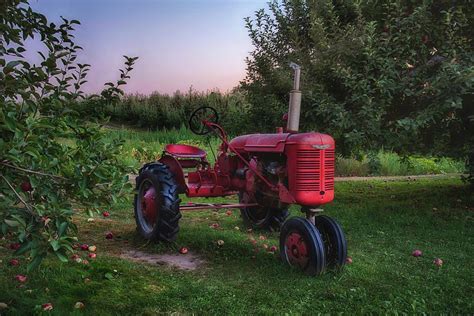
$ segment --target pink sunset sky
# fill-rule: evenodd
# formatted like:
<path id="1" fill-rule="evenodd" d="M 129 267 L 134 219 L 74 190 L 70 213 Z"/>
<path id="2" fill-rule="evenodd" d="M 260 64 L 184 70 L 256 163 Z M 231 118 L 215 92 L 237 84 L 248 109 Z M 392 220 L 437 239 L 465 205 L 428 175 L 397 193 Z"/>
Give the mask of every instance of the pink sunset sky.
<path id="1" fill-rule="evenodd" d="M 215 89 L 225 92 L 237 85 L 245 75 L 245 60 L 252 48 L 243 19 L 247 16 L 253 16 L 255 11 L 266 7 L 266 0 L 31 0 L 30 5 L 36 10 L 44 14 L 53 22 L 60 21 L 60 16 L 81 21 L 75 33 L 76 43 L 84 48 L 77 59 L 82 63 L 88 63 L 92 65 L 84 91 L 89 92 L 98 92 L 106 81 L 115 81 L 119 76 L 118 70 L 123 64 L 123 55 L 139 57 L 128 84 L 124 89 L 128 94 L 137 92 L 147 94 L 156 91 L 163 93 L 172 93 L 177 90 L 186 91 L 192 86 L 194 90 L 203 91 Z"/>

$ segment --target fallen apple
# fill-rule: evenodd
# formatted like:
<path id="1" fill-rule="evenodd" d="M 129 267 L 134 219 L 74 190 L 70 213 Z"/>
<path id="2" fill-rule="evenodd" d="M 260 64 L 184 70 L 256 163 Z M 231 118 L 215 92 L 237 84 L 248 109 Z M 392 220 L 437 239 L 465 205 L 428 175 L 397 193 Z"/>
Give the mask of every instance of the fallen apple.
<path id="1" fill-rule="evenodd" d="M 102 213 L 103 217 L 109 217 L 110 215 L 111 214 L 107 211 L 105 211 Z"/>
<path id="2" fill-rule="evenodd" d="M 89 246 L 88 249 L 90 252 L 95 252 L 97 248 L 95 245 L 91 245 L 93 246 Z"/>
<path id="3" fill-rule="evenodd" d="M 441 267 L 443 264 L 443 260 L 439 258 L 435 258 L 433 262 L 436 266 Z"/>
<path id="4" fill-rule="evenodd" d="M 219 224 L 218 223 L 214 223 L 210 225 L 210 228 L 216 229 L 219 228 Z"/>
<path id="5" fill-rule="evenodd" d="M 266 237 L 262 235 L 260 235 L 259 238 L 261 240 L 266 240 Z"/>
<path id="6" fill-rule="evenodd" d="M 14 250 L 18 250 L 20 247 L 21 246 L 20 243 L 11 243 L 9 246 L 10 249 Z"/>
<path id="7" fill-rule="evenodd" d="M 240 227 L 236 226 L 233 228 L 238 231 L 240 231 Z"/>
<path id="8" fill-rule="evenodd" d="M 88 256 L 89 258 L 94 259 L 95 259 L 97 255 L 94 253 L 89 253 Z"/>
<path id="9" fill-rule="evenodd" d="M 83 309 L 85 306 L 85 304 L 81 302 L 76 302 L 74 306 L 75 309 Z"/>
<path id="10" fill-rule="evenodd" d="M 24 192 L 28 192 L 32 191 L 32 187 L 30 182 L 29 181 L 25 181 L 21 183 L 21 190 Z"/>
<path id="11" fill-rule="evenodd" d="M 0 302 L 0 311 L 3 310 L 7 309 L 8 307 L 8 305 L 6 303 L 2 302 Z"/>
<path id="12" fill-rule="evenodd" d="M 224 245 L 224 241 L 222 240 L 217 240 L 217 245 L 219 246 L 223 246 Z"/>
<path id="13" fill-rule="evenodd" d="M 15 278 L 18 282 L 23 283 L 27 281 L 27 276 L 23 275 L 16 275 Z"/>
<path id="14" fill-rule="evenodd" d="M 277 246 L 274 245 L 270 247 L 269 251 L 272 252 L 276 252 L 278 250 Z"/>
<path id="15" fill-rule="evenodd" d="M 87 265 L 89 264 L 89 261 L 85 259 L 83 261 L 82 259 L 82 264 Z"/>
<path id="16" fill-rule="evenodd" d="M 87 222 L 94 222 L 94 218 L 89 218 L 88 217 Z"/>
<path id="17" fill-rule="evenodd" d="M 81 250 L 85 250 L 84 251 L 88 250 L 89 246 L 88 244 L 83 244 L 80 246 Z"/>
<path id="18" fill-rule="evenodd" d="M 183 254 L 187 254 L 188 252 L 188 248 L 184 247 L 182 247 L 179 249 L 179 253 Z"/>
<path id="19" fill-rule="evenodd" d="M 352 264 L 353 262 L 352 257 L 348 257 L 350 256 L 346 257 L 346 264 Z"/>
<path id="20" fill-rule="evenodd" d="M 268 249 L 270 247 L 266 244 L 264 244 L 261 246 L 265 249 Z"/>
<path id="21" fill-rule="evenodd" d="M 20 263 L 18 259 L 11 259 L 9 262 L 10 265 L 13 266 L 18 266 Z"/>
<path id="22" fill-rule="evenodd" d="M 52 303 L 44 303 L 46 304 L 42 304 L 42 309 L 45 311 L 49 311 L 53 310 L 53 306 Z"/>
<path id="23" fill-rule="evenodd" d="M 81 257 L 77 254 L 73 254 L 71 257 L 72 260 L 76 261 L 78 259 L 76 258 L 80 258 Z"/>
<path id="24" fill-rule="evenodd" d="M 113 233 L 111 232 L 107 232 L 105 236 L 106 239 L 113 239 L 114 237 Z"/>
<path id="25" fill-rule="evenodd" d="M 226 215 L 229 216 L 230 216 L 234 213 L 230 210 L 228 210 L 227 212 L 226 210 Z"/>
<path id="26" fill-rule="evenodd" d="M 417 249 L 415 250 L 413 250 L 412 255 L 412 256 L 417 257 L 423 256 L 422 255 L 422 251 Z"/>

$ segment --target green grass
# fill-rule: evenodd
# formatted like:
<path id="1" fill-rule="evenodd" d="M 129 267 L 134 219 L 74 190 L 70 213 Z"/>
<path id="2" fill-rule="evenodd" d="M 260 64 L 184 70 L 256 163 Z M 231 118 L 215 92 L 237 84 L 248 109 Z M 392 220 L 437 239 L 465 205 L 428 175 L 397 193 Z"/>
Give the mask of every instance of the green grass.
<path id="1" fill-rule="evenodd" d="M 39 270 L 30 274 L 27 282 L 21 285 L 13 279 L 16 274 L 25 273 L 24 257 L 20 266 L 12 267 L 7 264 L 12 252 L 0 246 L 0 301 L 9 304 L 8 314 L 17 315 L 33 314 L 36 305 L 51 302 L 54 306 L 53 314 L 127 315 L 167 313 L 228 314 L 287 314 L 344 313 L 350 314 L 371 313 L 435 313 L 474 314 L 474 259 L 474 197 L 458 178 L 389 182 L 377 181 L 336 183 L 336 200 L 325 208 L 327 214 L 337 219 L 345 229 L 353 263 L 340 273 L 329 272 L 319 277 L 308 277 L 283 265 L 276 256 L 262 251 L 256 253 L 248 238 L 263 235 L 268 239 L 259 243 L 259 250 L 264 242 L 270 245 L 277 244 L 278 233 L 258 232 L 247 233 L 236 211 L 230 216 L 220 213 L 205 211 L 184 214 L 178 241 L 170 245 L 147 243 L 136 236 L 131 202 L 113 206 L 112 217 L 88 223 L 83 215 L 75 218 L 80 228 L 80 241 L 98 245 L 98 258 L 88 266 L 72 263 L 63 264 L 49 258 Z M 138 249 L 152 253 L 176 252 L 183 244 L 207 260 L 207 264 L 201 269 L 191 272 L 134 263 L 117 258 L 116 254 L 123 248 Z M 104 240 L 104 233 L 111 229 L 118 237 L 114 241 Z M 425 255 L 417 259 L 410 255 L 413 249 L 421 249 Z M 74 310 L 73 304 L 81 300 L 87 307 L 81 311 Z M 431 262 L 437 257 L 444 259 L 444 264 L 440 269 Z M 210 224 L 217 222 L 222 226 L 219 230 L 209 229 Z M 221 248 L 216 245 L 218 238 L 226 242 Z M 293 215 L 301 215 L 296 207 L 291 210 Z M 110 280 L 104 277 L 107 272 L 114 276 Z M 0 245 L 7 245 L 9 240 L 2 240 Z"/>

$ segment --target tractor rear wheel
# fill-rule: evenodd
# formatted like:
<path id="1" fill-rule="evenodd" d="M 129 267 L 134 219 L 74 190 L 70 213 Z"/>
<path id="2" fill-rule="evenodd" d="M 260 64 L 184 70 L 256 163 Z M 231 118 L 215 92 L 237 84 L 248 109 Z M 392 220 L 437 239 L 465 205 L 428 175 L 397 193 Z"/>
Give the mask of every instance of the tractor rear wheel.
<path id="1" fill-rule="evenodd" d="M 138 231 L 143 238 L 150 240 L 158 240 L 170 242 L 175 240 L 179 229 L 178 223 L 181 216 L 179 209 L 180 200 L 178 193 L 178 186 L 173 175 L 167 166 L 161 163 L 152 163 L 144 166 L 136 179 L 136 193 L 134 201 L 134 205 L 135 217 Z"/>
<path id="2" fill-rule="evenodd" d="M 315 217 L 315 226 L 319 231 L 323 240 L 326 258 L 326 263 L 327 267 L 332 268 L 341 268 L 345 265 L 346 261 L 347 253 L 347 242 L 345 236 L 341 227 L 336 220 L 330 217 L 324 215 L 320 215 Z"/>
<path id="3" fill-rule="evenodd" d="M 241 216 L 245 224 L 252 227 L 262 229 L 268 229 L 272 231 L 278 231 L 288 216 L 290 212 L 285 208 L 282 209 L 274 207 L 262 205 L 258 206 L 250 207 L 246 207 L 241 209 Z M 248 199 L 243 196 L 247 194 L 245 192 L 239 194 L 239 203 L 250 203 Z"/>
<path id="4" fill-rule="evenodd" d="M 293 217 L 285 222 L 281 228 L 280 239 L 280 255 L 283 261 L 292 267 L 297 268 L 312 276 L 321 274 L 324 270 L 326 261 L 325 258 L 324 245 L 320 234 L 315 226 L 307 219 L 300 217 Z"/>

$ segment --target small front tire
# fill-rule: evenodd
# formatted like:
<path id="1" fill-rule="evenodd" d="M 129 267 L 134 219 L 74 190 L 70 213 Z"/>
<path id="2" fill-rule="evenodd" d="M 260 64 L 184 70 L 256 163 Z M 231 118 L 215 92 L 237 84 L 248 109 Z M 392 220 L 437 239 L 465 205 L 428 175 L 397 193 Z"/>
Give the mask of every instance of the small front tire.
<path id="1" fill-rule="evenodd" d="M 346 262 L 347 254 L 347 242 L 343 231 L 341 227 L 336 220 L 330 217 L 324 215 L 320 215 L 315 217 L 315 226 L 319 231 L 323 240 L 324 244 L 326 259 L 326 264 L 328 268 L 343 268 Z"/>
<path id="2" fill-rule="evenodd" d="M 297 268 L 301 270 L 305 273 L 312 276 L 319 275 L 324 271 L 326 262 L 325 258 L 324 245 L 321 237 L 315 226 L 307 219 L 300 217 L 293 217 L 285 222 L 281 228 L 280 237 L 280 255 L 283 261 L 287 263 L 289 266 Z"/>

